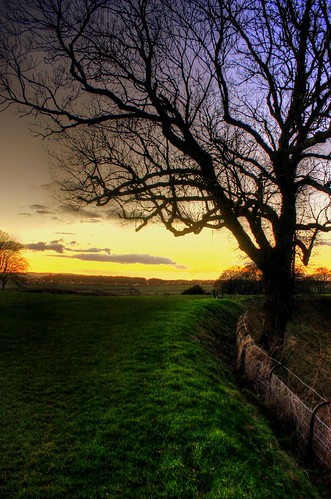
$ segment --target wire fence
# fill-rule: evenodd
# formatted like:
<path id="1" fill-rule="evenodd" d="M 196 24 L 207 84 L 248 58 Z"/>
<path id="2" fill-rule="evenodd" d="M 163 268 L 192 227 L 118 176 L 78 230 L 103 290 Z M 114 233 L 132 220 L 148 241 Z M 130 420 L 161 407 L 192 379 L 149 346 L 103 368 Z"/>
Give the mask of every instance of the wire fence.
<path id="1" fill-rule="evenodd" d="M 243 315 L 237 325 L 237 366 L 263 399 L 266 406 L 274 412 L 279 420 L 286 424 L 290 423 L 294 425 L 299 441 L 308 457 L 316 459 L 327 471 L 331 473 L 331 403 L 324 398 L 292 372 L 256 345 L 247 328 L 245 315 Z"/>

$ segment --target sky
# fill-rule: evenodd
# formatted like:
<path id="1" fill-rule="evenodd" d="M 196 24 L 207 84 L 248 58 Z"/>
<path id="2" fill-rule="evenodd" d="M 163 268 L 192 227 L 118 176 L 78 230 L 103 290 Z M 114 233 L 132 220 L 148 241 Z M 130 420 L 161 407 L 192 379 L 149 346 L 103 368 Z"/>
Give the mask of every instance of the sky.
<path id="1" fill-rule="evenodd" d="M 237 249 L 237 244 L 227 230 L 215 231 L 206 229 L 198 235 L 192 235 L 176 238 L 161 225 L 151 224 L 137 233 L 132 224 L 117 221 L 107 216 L 107 209 L 91 206 L 75 211 L 58 201 L 58 189 L 50 172 L 50 162 L 45 143 L 39 138 L 33 137 L 25 120 L 7 110 L 0 115 L 0 228 L 25 246 L 24 254 L 30 264 L 29 272 L 89 274 L 93 275 L 136 276 L 148 278 L 175 279 L 217 279 L 222 271 L 234 265 L 244 265 L 245 255 Z M 311 270 L 319 266 L 331 267 L 331 235 L 328 242 L 318 247 L 310 264 Z"/>

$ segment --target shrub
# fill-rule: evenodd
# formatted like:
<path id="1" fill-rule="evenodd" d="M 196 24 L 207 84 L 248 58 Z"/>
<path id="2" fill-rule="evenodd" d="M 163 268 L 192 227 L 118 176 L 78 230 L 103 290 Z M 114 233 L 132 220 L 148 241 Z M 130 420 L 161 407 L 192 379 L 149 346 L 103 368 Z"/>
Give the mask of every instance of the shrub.
<path id="1" fill-rule="evenodd" d="M 187 289 L 182 292 L 183 295 L 201 295 L 205 294 L 205 290 L 198 284 L 195 285 Z"/>

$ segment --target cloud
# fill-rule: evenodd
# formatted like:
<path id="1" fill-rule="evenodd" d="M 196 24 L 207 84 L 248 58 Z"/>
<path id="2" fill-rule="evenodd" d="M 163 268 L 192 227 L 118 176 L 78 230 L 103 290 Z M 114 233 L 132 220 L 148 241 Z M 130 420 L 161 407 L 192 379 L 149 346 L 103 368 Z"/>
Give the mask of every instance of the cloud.
<path id="1" fill-rule="evenodd" d="M 108 248 L 98 248 L 82 249 L 78 249 L 66 248 L 67 250 L 71 252 L 84 253 L 99 253 L 104 252 L 110 255 L 110 249 Z"/>
<path id="2" fill-rule="evenodd" d="M 28 205 L 30 212 L 20 212 L 19 215 L 27 217 L 36 216 L 34 215 L 46 216 L 49 218 L 50 215 L 53 220 L 58 220 L 57 212 L 55 207 L 54 206 L 50 206 L 50 207 L 43 204 L 30 204 L 32 205 Z"/>
<path id="3" fill-rule="evenodd" d="M 61 254 L 64 253 L 65 248 L 63 244 L 54 241 L 50 243 L 41 242 L 25 244 L 23 248 L 34 251 L 54 251 Z"/>
<path id="4" fill-rule="evenodd" d="M 59 185 L 55 182 L 47 182 L 49 183 L 37 184 L 30 184 L 29 189 L 34 191 L 39 190 L 46 192 L 50 192 L 51 193 L 57 191 L 59 191 Z"/>
<path id="5" fill-rule="evenodd" d="M 166 257 L 162 257 L 145 254 L 110 254 L 110 251 L 107 255 L 103 254 L 90 253 L 84 253 L 80 252 L 79 254 L 71 256 L 63 255 L 63 257 L 70 258 L 78 259 L 84 261 L 107 262 L 126 264 L 133 264 L 156 265 L 169 265 L 177 267 L 175 268 L 183 269 L 188 268 L 183 265 L 180 265 L 170 259 Z"/>
<path id="6" fill-rule="evenodd" d="M 58 189 L 58 184 L 54 183 L 46 183 L 39 185 L 39 187 L 41 190 L 48 191 L 53 191 L 57 189 Z"/>
<path id="7" fill-rule="evenodd" d="M 55 232 L 55 234 L 60 235 L 75 235 L 75 233 L 73 232 Z"/>
<path id="8" fill-rule="evenodd" d="M 31 204 L 33 205 L 29 205 L 30 210 L 31 210 L 35 213 L 33 214 L 44 215 L 55 215 L 55 212 L 47 206 L 42 204 Z M 24 215 L 26 215 L 25 212 Z"/>
<path id="9" fill-rule="evenodd" d="M 42 204 L 35 203 L 28 206 L 30 213 L 26 211 L 21 211 L 20 216 L 28 216 L 35 215 L 51 217 L 55 220 L 58 220 L 64 223 L 70 223 L 78 221 L 81 223 L 88 223 L 93 224 L 103 222 L 107 217 L 107 213 L 104 211 L 99 209 L 83 208 L 78 209 L 68 205 L 60 204 L 52 204 L 49 206 Z"/>
<path id="10" fill-rule="evenodd" d="M 96 210 L 84 208 L 79 208 L 79 209 L 66 205 L 59 205 L 59 213 L 73 217 L 78 220 L 82 223 L 100 223 L 103 219 L 103 214 L 101 210 L 96 209 Z"/>
<path id="11" fill-rule="evenodd" d="M 25 244 L 23 248 L 33 251 L 41 251 L 39 252 L 48 251 L 55 251 L 56 253 L 63 254 L 65 251 L 70 252 L 91 254 L 91 255 L 104 252 L 108 255 L 110 255 L 110 248 L 95 248 L 97 247 L 87 249 L 83 248 L 75 249 L 69 247 L 62 244 L 65 241 L 62 239 L 57 239 L 49 242 L 49 243 L 41 241 L 37 243 L 33 243 Z M 78 243 L 75 241 L 73 241 L 69 244 L 75 245 Z M 73 258 L 73 256 L 67 256 Z"/>
<path id="12" fill-rule="evenodd" d="M 25 249 L 33 251 L 52 251 L 57 253 L 49 256 L 76 259 L 83 261 L 88 261 L 109 263 L 132 264 L 155 265 L 168 265 L 180 269 L 187 269 L 185 265 L 178 264 L 174 261 L 166 257 L 135 253 L 131 254 L 112 254 L 110 248 L 99 248 L 95 247 L 89 248 L 73 248 L 63 244 L 63 239 L 56 239 L 48 243 L 44 242 L 32 243 L 24 245 Z M 76 241 L 73 241 L 69 244 L 76 246 Z"/>

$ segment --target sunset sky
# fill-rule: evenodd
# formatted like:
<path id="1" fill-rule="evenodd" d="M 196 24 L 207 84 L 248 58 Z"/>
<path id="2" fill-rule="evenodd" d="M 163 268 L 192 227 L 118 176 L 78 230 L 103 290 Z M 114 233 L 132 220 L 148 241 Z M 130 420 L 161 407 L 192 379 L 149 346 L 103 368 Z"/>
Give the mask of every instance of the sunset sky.
<path id="1" fill-rule="evenodd" d="M 0 229 L 6 232 L 26 246 L 25 255 L 29 262 L 31 272 L 57 272 L 90 274 L 139 276 L 148 278 L 155 277 L 166 279 L 216 279 L 224 269 L 236 264 L 242 264 L 244 255 L 237 249 L 236 243 L 226 230 L 221 232 L 205 230 L 199 235 L 192 235 L 176 238 L 162 227 L 154 224 L 136 233 L 132 224 L 126 224 L 107 217 L 107 212 L 105 208 L 88 207 L 76 212 L 56 200 L 56 187 L 50 173 L 49 160 L 45 147 L 41 140 L 32 136 L 25 121 L 7 111 L 0 114 L 0 209 L 1 216 Z M 310 269 L 321 265 L 331 267 L 331 237 L 317 250 L 311 262 Z"/>

